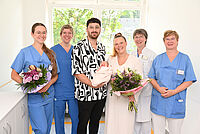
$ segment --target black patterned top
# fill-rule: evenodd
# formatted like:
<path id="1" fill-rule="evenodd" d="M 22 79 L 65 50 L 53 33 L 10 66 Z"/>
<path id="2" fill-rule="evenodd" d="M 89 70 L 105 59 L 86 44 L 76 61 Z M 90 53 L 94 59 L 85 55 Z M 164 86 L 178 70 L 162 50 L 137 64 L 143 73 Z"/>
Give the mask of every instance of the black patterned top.
<path id="1" fill-rule="evenodd" d="M 105 45 L 104 47 L 101 43 L 97 42 L 97 51 L 92 47 L 88 39 L 86 39 L 79 41 L 74 47 L 72 54 L 72 74 L 84 74 L 91 80 L 93 79 L 93 75 L 100 66 L 101 61 L 105 61 Z M 105 98 L 107 93 L 107 88 L 105 84 L 103 87 L 95 89 L 81 82 L 77 79 L 75 77 L 75 98 L 76 98 L 80 101 L 90 101 L 101 100 Z"/>

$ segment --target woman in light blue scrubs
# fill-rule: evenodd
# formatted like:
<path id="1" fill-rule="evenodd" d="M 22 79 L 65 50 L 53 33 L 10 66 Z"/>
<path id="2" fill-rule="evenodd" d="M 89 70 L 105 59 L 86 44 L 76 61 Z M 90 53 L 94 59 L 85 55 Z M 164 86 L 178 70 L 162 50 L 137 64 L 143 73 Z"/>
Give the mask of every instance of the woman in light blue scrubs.
<path id="1" fill-rule="evenodd" d="M 57 79 L 58 77 L 57 72 L 59 72 L 57 66 L 56 62 L 55 55 L 52 50 L 48 49 L 44 43 L 46 39 L 46 33 L 47 31 L 45 25 L 41 23 L 35 23 L 32 27 L 32 32 L 31 34 L 35 42 L 31 45 L 22 49 L 17 56 L 11 67 L 12 69 L 11 78 L 18 83 L 22 83 L 22 79 L 19 73 L 23 72 L 27 72 L 28 70 L 29 65 L 34 65 L 37 67 L 41 66 L 39 65 L 44 65 L 47 69 L 51 64 L 52 68 L 52 77 L 50 82 L 40 90 L 36 93 L 32 93 L 28 94 L 28 109 L 30 118 L 30 122 L 33 130 L 35 134 L 49 134 L 51 129 L 51 126 L 53 118 L 53 107 L 54 89 L 52 85 Z M 42 97 L 41 93 L 46 92 L 47 90 L 49 94 L 48 97 Z"/>
<path id="2" fill-rule="evenodd" d="M 54 109 L 54 116 L 55 122 L 56 134 L 65 134 L 64 125 L 65 114 L 66 106 L 66 101 L 68 105 L 69 116 L 70 115 L 72 122 L 72 127 L 71 134 L 77 134 L 78 118 L 78 103 L 76 99 L 74 97 L 74 77 L 71 72 L 71 55 L 73 47 L 70 42 L 73 37 L 73 28 L 69 25 L 64 25 L 61 29 L 60 34 L 61 40 L 62 40 L 60 44 L 58 44 L 51 48 L 56 54 L 56 59 L 57 59 L 60 70 L 60 72 L 58 76 L 58 79 L 54 85 L 55 90 Z"/>
<path id="3" fill-rule="evenodd" d="M 166 52 L 161 54 L 157 56 L 153 62 L 152 67 L 150 71 L 148 76 L 152 81 L 151 82 L 153 86 L 151 104 L 152 119 L 154 134 L 165 134 L 166 122 L 168 123 L 169 134 L 181 134 L 181 129 L 185 115 L 186 93 L 188 88 L 192 83 L 196 81 L 196 76 L 195 76 L 191 61 L 187 55 L 180 52 L 177 49 L 179 37 L 176 31 L 169 30 L 164 33 L 163 40 L 166 48 Z"/>

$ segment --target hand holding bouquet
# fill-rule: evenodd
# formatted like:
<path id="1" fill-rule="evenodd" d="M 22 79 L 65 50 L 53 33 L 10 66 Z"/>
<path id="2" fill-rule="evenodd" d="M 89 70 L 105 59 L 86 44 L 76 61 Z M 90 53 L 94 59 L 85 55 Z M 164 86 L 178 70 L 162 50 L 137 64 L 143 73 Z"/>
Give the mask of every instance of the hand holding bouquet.
<path id="1" fill-rule="evenodd" d="M 40 65 L 39 68 L 33 65 L 30 65 L 29 67 L 29 71 L 27 72 L 22 73 L 22 74 L 21 78 L 22 76 L 23 82 L 19 84 L 18 84 L 22 89 L 24 93 L 35 93 L 42 89 L 44 86 L 48 84 L 48 83 L 51 79 L 51 72 L 50 74 L 51 67 L 48 68 L 48 69 L 43 66 L 45 65 Z M 42 97 L 48 96 L 50 94 L 47 91 L 42 93 Z"/>
<path id="2" fill-rule="evenodd" d="M 111 87 L 112 85 L 111 96 L 113 92 L 117 95 L 119 96 L 121 95 L 130 97 L 129 98 L 129 103 L 128 110 L 132 111 L 134 107 L 136 113 L 137 111 L 136 103 L 134 95 L 143 88 L 143 86 L 147 85 L 148 81 L 149 80 L 142 80 L 142 76 L 129 68 L 128 69 L 121 72 L 118 70 L 117 69 L 117 73 L 112 75 L 111 80 Z"/>

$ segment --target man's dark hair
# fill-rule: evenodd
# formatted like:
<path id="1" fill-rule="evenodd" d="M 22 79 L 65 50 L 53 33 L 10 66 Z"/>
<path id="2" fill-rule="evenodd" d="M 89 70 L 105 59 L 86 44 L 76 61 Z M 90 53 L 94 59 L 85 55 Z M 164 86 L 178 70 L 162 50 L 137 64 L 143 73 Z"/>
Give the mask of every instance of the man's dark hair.
<path id="1" fill-rule="evenodd" d="M 100 26 L 101 28 L 101 21 L 99 19 L 95 18 L 90 18 L 87 22 L 87 28 L 89 24 L 92 23 L 98 23 Z"/>

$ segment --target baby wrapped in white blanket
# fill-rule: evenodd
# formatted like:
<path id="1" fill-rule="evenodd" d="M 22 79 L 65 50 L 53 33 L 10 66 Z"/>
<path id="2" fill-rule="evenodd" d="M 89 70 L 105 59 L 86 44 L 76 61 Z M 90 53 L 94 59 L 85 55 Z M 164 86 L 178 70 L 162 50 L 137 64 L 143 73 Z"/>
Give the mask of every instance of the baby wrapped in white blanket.
<path id="1" fill-rule="evenodd" d="M 93 76 L 93 79 L 91 80 L 92 84 L 92 86 L 96 86 L 102 83 L 106 83 L 105 84 L 109 82 L 112 74 L 112 70 L 111 67 L 109 67 L 101 66 L 96 72 Z"/>

